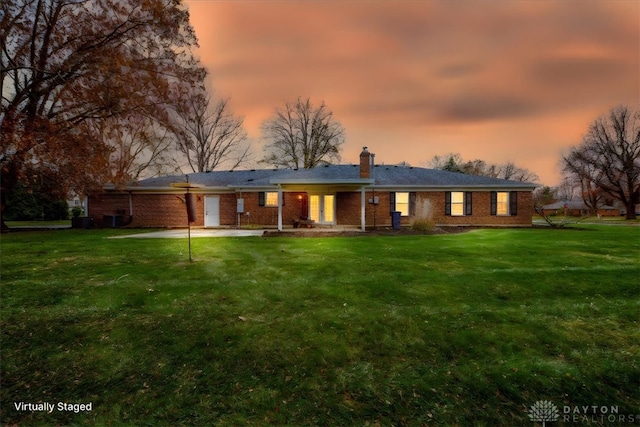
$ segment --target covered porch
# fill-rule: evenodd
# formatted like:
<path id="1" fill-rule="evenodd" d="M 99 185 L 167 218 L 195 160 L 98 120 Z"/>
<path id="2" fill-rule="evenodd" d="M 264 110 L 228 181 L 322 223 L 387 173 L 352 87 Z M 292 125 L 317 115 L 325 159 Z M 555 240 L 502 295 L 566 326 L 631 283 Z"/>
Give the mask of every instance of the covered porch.
<path id="1" fill-rule="evenodd" d="M 288 229 L 336 229 L 347 228 L 351 230 L 358 229 L 364 231 L 366 224 L 366 195 L 367 182 L 330 184 L 278 183 L 278 212 L 277 229 L 281 231 Z M 295 193 L 294 202 L 297 206 L 284 209 L 284 193 Z M 290 204 L 291 197 L 286 198 Z M 285 227 L 291 224 L 291 228 Z"/>

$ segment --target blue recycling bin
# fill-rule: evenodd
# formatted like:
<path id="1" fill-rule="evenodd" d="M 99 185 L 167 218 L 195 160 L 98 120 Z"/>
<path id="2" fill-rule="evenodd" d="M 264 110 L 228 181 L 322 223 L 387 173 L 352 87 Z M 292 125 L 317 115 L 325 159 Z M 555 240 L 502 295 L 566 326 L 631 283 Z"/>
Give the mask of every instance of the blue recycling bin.
<path id="1" fill-rule="evenodd" d="M 392 227 L 395 231 L 400 229 L 401 219 L 401 212 L 397 211 L 393 211 L 391 212 L 392 222 Z"/>

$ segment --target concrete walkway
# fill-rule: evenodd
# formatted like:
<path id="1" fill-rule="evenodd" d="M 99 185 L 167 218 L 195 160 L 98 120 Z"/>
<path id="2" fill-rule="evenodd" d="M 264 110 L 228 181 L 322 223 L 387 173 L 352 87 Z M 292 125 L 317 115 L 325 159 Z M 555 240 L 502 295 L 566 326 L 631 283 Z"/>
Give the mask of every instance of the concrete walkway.
<path id="1" fill-rule="evenodd" d="M 267 233 L 288 233 L 292 234 L 299 233 L 336 233 L 349 231 L 350 232 L 361 232 L 360 228 L 340 226 L 336 226 L 328 228 L 319 227 L 311 228 L 285 228 L 280 232 L 276 229 L 257 229 L 253 230 L 239 229 L 215 229 L 191 228 L 191 238 L 206 237 L 238 237 L 261 236 Z M 149 232 L 144 232 L 119 236 L 108 237 L 113 239 L 124 238 L 188 238 L 188 229 L 172 229 L 170 230 L 164 230 Z"/>
<path id="2" fill-rule="evenodd" d="M 260 236 L 264 234 L 264 230 L 248 230 L 226 229 L 191 229 L 191 238 L 208 237 L 237 237 Z M 134 234 L 109 237 L 114 239 L 121 238 L 188 238 L 188 229 L 178 229 L 176 230 L 168 230 L 149 232 L 138 233 Z"/>

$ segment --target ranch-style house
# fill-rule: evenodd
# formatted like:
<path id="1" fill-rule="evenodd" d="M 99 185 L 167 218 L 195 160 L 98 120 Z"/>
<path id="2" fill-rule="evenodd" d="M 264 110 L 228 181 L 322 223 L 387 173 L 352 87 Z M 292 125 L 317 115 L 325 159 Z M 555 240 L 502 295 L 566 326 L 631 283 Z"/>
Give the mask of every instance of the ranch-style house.
<path id="1" fill-rule="evenodd" d="M 192 200 L 196 219 L 190 225 L 197 227 L 263 227 L 280 229 L 295 227 L 345 227 L 404 226 L 419 218 L 429 218 L 438 226 L 532 226 L 532 194 L 535 184 L 424 168 L 374 164 L 374 155 L 364 146 L 358 165 L 330 165 L 307 169 L 261 169 L 205 172 L 145 179 L 122 189 L 107 185 L 102 193 L 90 197 L 88 201 L 88 214 L 98 226 L 108 227 L 126 225 L 137 227 L 187 227 L 186 203 Z"/>

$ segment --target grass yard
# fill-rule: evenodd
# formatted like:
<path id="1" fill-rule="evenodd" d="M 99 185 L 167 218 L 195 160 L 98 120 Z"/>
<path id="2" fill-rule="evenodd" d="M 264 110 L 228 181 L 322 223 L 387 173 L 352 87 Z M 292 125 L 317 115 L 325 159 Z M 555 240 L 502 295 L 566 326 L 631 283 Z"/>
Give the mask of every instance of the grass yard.
<path id="1" fill-rule="evenodd" d="M 194 262 L 188 262 L 186 239 L 108 239 L 131 230 L 76 230 L 12 233 L 1 237 L 1 425 L 179 426 L 346 425 L 533 426 L 527 412 L 535 402 L 546 399 L 559 407 L 560 417 L 552 426 L 597 425 L 637 425 L 640 421 L 640 226 L 582 226 L 578 229 L 491 229 L 444 235 L 293 238 L 289 237 L 201 238 L 192 240 Z M 614 406 L 627 422 L 610 423 L 598 414 L 586 424 L 564 419 L 563 407 Z M 15 409 L 19 402 L 56 404 L 52 413 Z M 91 411 L 59 410 L 58 403 L 91 404 Z"/>
<path id="2" fill-rule="evenodd" d="M 5 221 L 6 225 L 10 228 L 15 227 L 30 227 L 35 228 L 44 227 L 61 226 L 71 227 L 71 220 L 49 220 L 47 221 Z"/>

